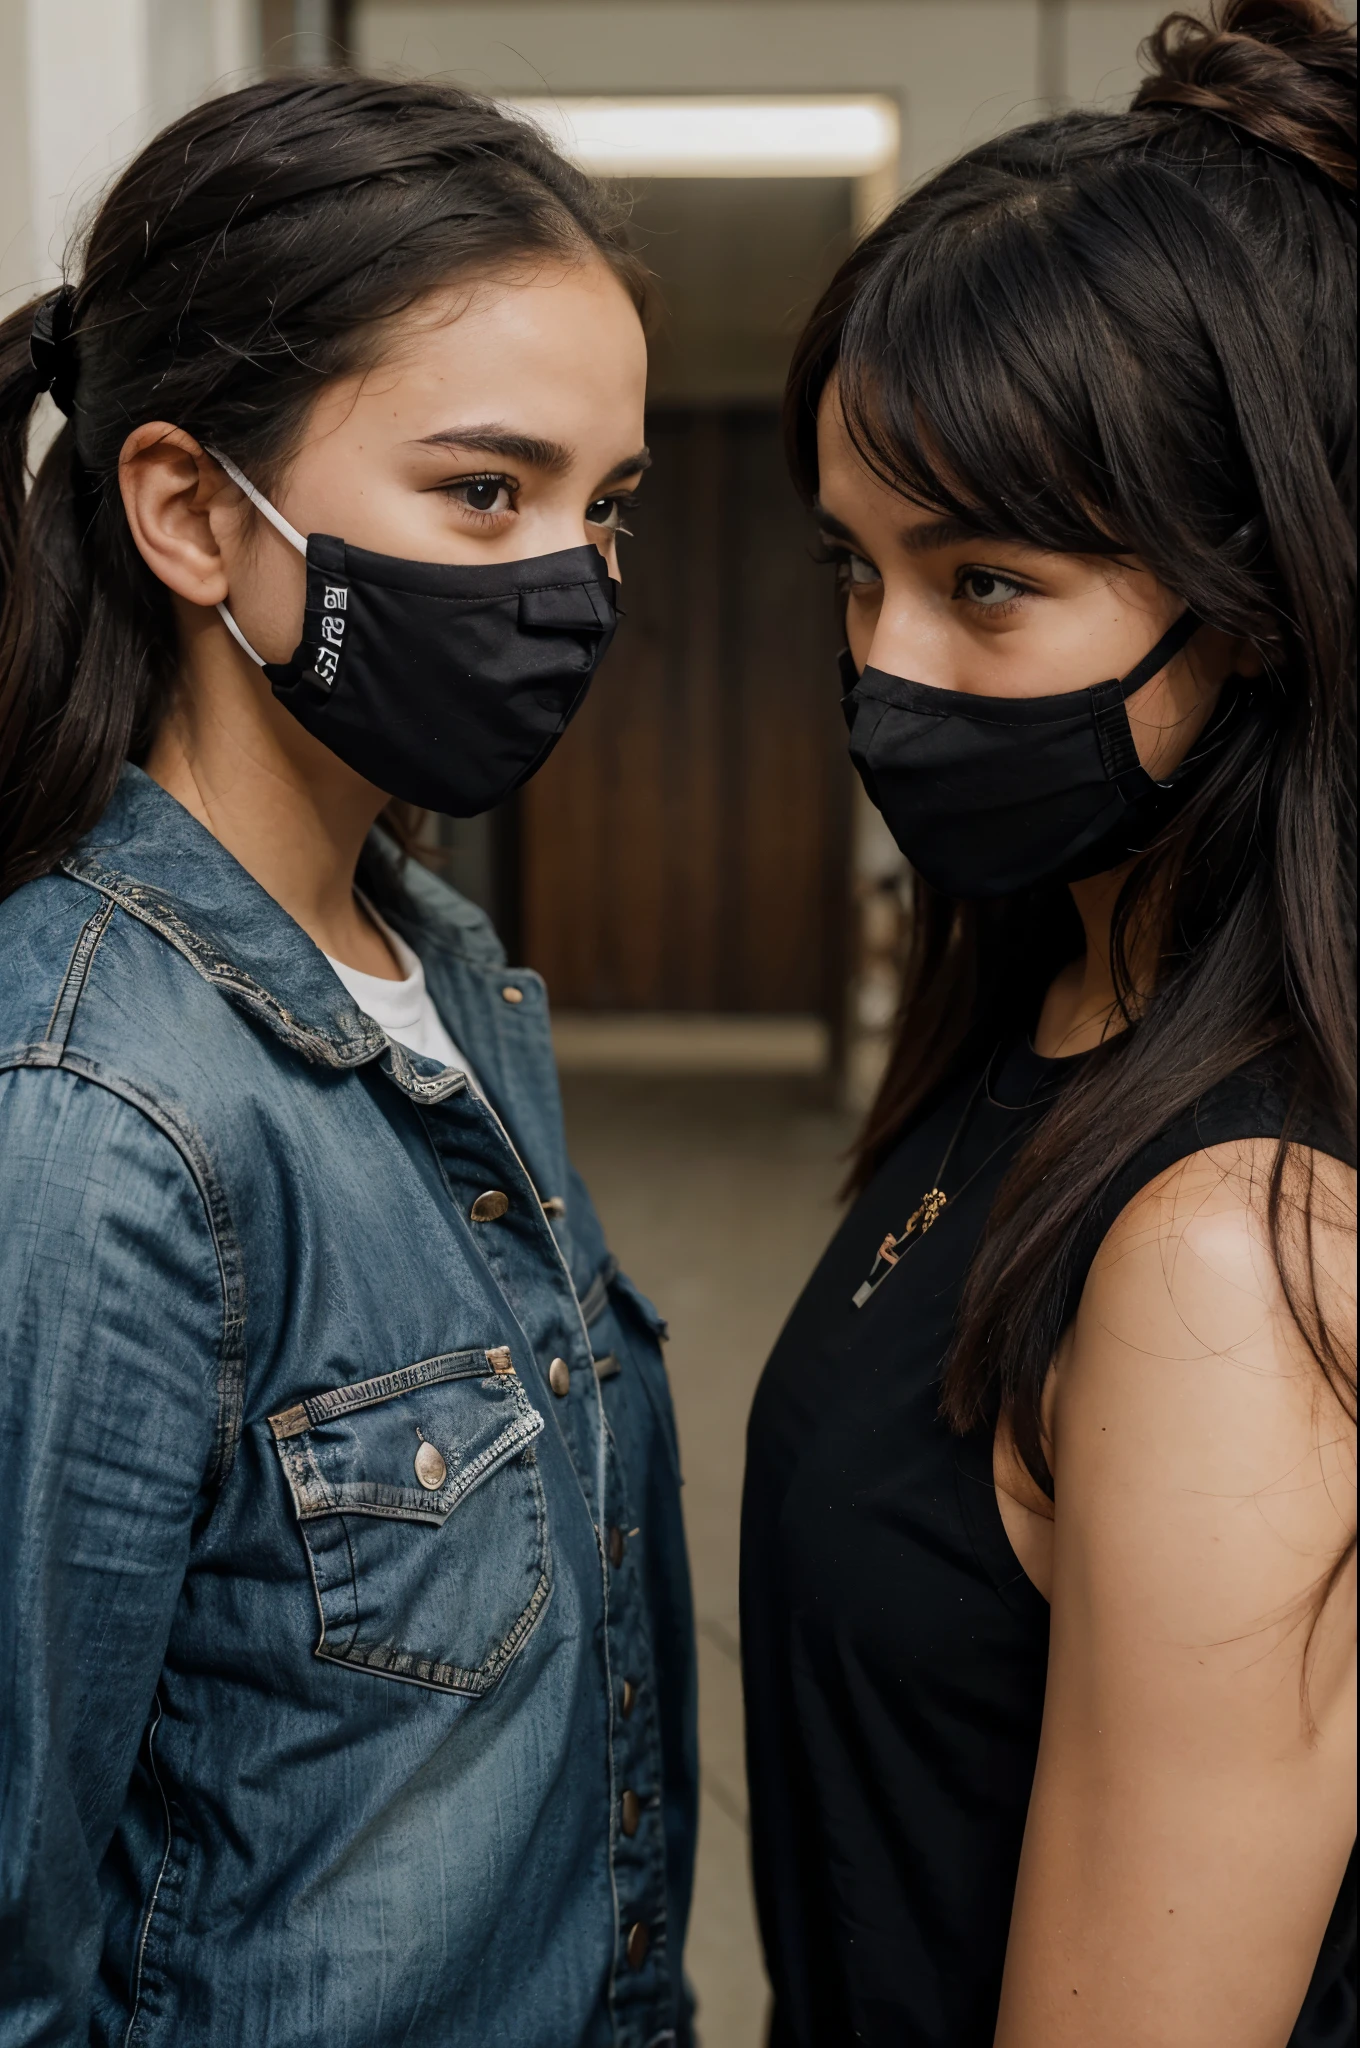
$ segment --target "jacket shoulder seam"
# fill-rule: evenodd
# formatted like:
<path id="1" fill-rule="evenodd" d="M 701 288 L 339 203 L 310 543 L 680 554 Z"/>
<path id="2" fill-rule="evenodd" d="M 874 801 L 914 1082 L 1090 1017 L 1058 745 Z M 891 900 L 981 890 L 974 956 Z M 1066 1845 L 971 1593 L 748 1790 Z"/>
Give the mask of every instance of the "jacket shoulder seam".
<path id="1" fill-rule="evenodd" d="M 203 980 L 267 1024 L 286 1045 L 314 1063 L 345 1070 L 381 1055 L 387 1039 L 375 1029 L 358 1040 L 342 1045 L 298 1019 L 272 994 L 243 969 L 214 951 L 163 896 L 105 868 L 89 856 L 70 855 L 62 864 L 64 873 L 98 891 L 181 955 Z"/>
<path id="2" fill-rule="evenodd" d="M 80 1054 L 66 1050 L 58 1060 L 46 1057 L 46 1043 L 0 1058 L 0 1068 L 57 1068 L 108 1092 L 138 1111 L 177 1151 L 194 1184 L 202 1204 L 217 1265 L 222 1307 L 216 1386 L 217 1412 L 207 1478 L 219 1491 L 229 1475 L 239 1443 L 244 1399 L 246 1293 L 244 1258 L 225 1194 L 213 1171 L 206 1146 L 191 1120 L 175 1105 L 154 1098 L 133 1081 Z"/>
<path id="3" fill-rule="evenodd" d="M 31 1063 L 38 1065 L 60 1065 L 95 953 L 118 907 L 114 897 L 104 897 L 82 928 L 71 952 L 36 1059 Z"/>

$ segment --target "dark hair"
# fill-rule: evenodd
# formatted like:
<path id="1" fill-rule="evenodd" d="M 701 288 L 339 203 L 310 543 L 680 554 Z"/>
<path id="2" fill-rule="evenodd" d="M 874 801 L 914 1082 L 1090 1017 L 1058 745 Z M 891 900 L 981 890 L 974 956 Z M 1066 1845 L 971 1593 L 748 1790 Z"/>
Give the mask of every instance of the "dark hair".
<path id="1" fill-rule="evenodd" d="M 1076 112 L 1018 130 L 971 151 L 914 192 L 855 250 L 826 292 L 795 352 L 785 405 L 789 456 L 805 494 L 816 491 L 816 408 L 834 372 L 853 441 L 873 471 L 914 501 L 1049 550 L 1137 557 L 1205 620 L 1261 650 L 1264 677 L 1235 683 L 1236 707 L 1186 803 L 1127 879 L 1116 914 L 1112 965 L 1127 1027 L 1082 1064 L 1007 1175 L 968 1277 L 944 1382 L 943 1412 L 960 1431 L 1005 1414 L 1033 1476 L 1048 1485 L 1039 1407 L 1045 1375 L 1072 1305 L 1075 1251 L 1120 1166 L 1207 1088 L 1274 1047 L 1287 1065 L 1294 1095 L 1269 1194 L 1275 1254 L 1295 1316 L 1334 1387 L 1348 1400 L 1354 1379 L 1320 1312 L 1313 1264 L 1283 1257 L 1282 1190 L 1301 1160 L 1287 1142 L 1317 1115 L 1355 1144 L 1355 36 L 1321 0 L 1227 0 L 1209 23 L 1173 14 L 1143 47 L 1152 68 L 1128 112 Z M 965 1064 L 1032 1023 L 1045 985 L 1082 944 L 1068 892 L 1047 888 L 992 906 L 946 901 L 918 882 L 895 1048 L 859 1142 L 850 1185 L 863 1186 L 909 1119 Z M 1153 932 L 1161 965 L 1155 990 L 1137 991 L 1128 961 L 1137 932 Z"/>
<path id="2" fill-rule="evenodd" d="M 268 491 L 286 466 L 320 386 L 381 357 L 384 322 L 448 280 L 537 253 L 599 252 L 642 306 L 645 278 L 603 189 L 560 157 L 537 129 L 453 86 L 313 73 L 261 82 L 206 103 L 158 134 L 114 184 L 91 224 L 80 274 L 55 310 L 58 334 L 39 338 L 40 373 L 30 355 L 35 304 L 0 323 L 0 896 L 53 867 L 105 809 L 124 761 L 144 755 L 165 708 L 178 657 L 171 603 L 135 548 L 119 497 L 118 460 L 126 435 L 141 422 L 162 418 L 229 454 Z M 70 413 L 26 494 L 29 420 L 54 359 L 59 367 L 54 393 Z"/>

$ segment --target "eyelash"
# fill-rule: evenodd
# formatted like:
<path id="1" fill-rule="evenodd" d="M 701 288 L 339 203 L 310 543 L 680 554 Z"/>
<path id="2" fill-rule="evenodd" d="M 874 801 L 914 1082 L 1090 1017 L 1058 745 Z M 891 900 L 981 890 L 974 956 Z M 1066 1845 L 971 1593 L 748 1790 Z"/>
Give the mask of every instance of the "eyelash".
<path id="1" fill-rule="evenodd" d="M 587 514 L 596 504 L 606 504 L 612 506 L 616 515 L 621 515 L 634 507 L 638 503 L 637 492 L 612 492 L 606 497 L 592 501 L 587 508 Z M 587 523 L 602 525 L 610 532 L 628 537 L 633 537 L 633 529 L 625 524 L 621 516 L 616 516 L 616 522 L 611 528 L 607 521 L 599 522 L 586 521 Z"/>
<path id="2" fill-rule="evenodd" d="M 441 492 L 471 519 L 479 523 L 494 524 L 504 517 L 507 510 L 513 510 L 519 487 L 515 479 L 503 473 L 487 472 L 462 477 L 453 482 L 440 486 Z M 494 485 L 506 491 L 510 498 L 510 506 L 498 511 L 471 506 L 458 495 L 475 487 Z"/>
<path id="3" fill-rule="evenodd" d="M 954 601 L 969 607 L 975 614 L 985 613 L 990 617 L 1007 616 L 1017 607 L 1022 598 L 1033 594 L 1032 588 L 1017 577 L 980 564 L 964 564 L 955 573 Z M 848 547 L 823 538 L 814 545 L 813 560 L 835 567 L 838 588 L 846 594 L 854 587 L 850 572 L 851 562 L 858 560 L 871 567 L 867 560 Z M 966 579 L 977 576 L 986 576 L 1012 590 L 1016 595 L 990 605 L 967 596 L 963 587 Z"/>
<path id="4" fill-rule="evenodd" d="M 956 573 L 954 600 L 969 607 L 976 613 L 984 613 L 989 617 L 1005 617 L 1016 609 L 1022 598 L 1033 594 L 1031 588 L 1015 576 L 978 564 L 963 565 Z M 966 596 L 962 586 L 970 577 L 989 577 L 994 583 L 1006 586 L 1016 594 L 991 605 Z"/>
<path id="5" fill-rule="evenodd" d="M 464 477 L 440 487 L 445 496 L 457 503 L 465 515 L 480 523 L 493 524 L 505 517 L 506 512 L 514 510 L 520 486 L 515 478 L 503 473 L 488 472 Z M 495 485 L 509 494 L 510 505 L 498 511 L 471 506 L 458 495 L 475 487 Z M 637 493 L 616 492 L 590 503 L 587 513 L 597 505 L 607 505 L 613 508 L 616 515 L 633 507 L 637 501 Z M 608 519 L 586 523 L 603 526 L 610 532 L 632 537 L 632 530 L 619 519 L 611 526 Z"/>
<path id="6" fill-rule="evenodd" d="M 819 538 L 814 544 L 811 552 L 814 562 L 835 567 L 837 589 L 847 594 L 852 586 L 850 567 L 852 561 L 859 560 L 867 562 L 867 558 L 857 555 L 854 550 L 824 538 Z"/>

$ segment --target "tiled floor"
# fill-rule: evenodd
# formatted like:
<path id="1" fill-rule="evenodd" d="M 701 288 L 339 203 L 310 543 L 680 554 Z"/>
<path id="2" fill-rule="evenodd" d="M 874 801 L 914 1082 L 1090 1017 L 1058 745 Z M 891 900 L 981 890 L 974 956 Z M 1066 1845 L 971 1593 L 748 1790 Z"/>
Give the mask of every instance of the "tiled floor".
<path id="1" fill-rule="evenodd" d="M 745 1422 L 753 1389 L 773 1339 L 834 1224 L 839 1155 L 850 1133 L 845 1117 L 818 1104 L 817 1084 L 783 1076 L 653 1077 L 575 1073 L 564 1078 L 569 1137 L 575 1159 L 592 1189 L 616 1255 L 672 1322 L 667 1357 L 678 1416 L 699 1636 L 702 1781 L 698 1877 L 686 1962 L 699 1997 L 701 2048 L 761 2048 L 767 1999 L 750 1897 L 738 1638 L 737 1549 Z"/>

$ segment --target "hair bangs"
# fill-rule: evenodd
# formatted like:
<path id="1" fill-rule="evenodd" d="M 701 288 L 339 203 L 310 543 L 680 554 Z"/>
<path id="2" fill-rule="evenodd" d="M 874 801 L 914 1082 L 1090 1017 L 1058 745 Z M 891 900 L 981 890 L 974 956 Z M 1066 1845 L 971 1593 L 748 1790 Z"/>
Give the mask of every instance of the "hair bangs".
<path id="1" fill-rule="evenodd" d="M 1145 423 L 1113 420 L 1102 396 L 1119 389 L 1126 415 L 1144 374 L 1076 260 L 1033 199 L 1013 190 L 1006 201 L 965 219 L 946 221 L 907 254 L 866 279 L 844 323 L 834 374 L 848 434 L 861 459 L 883 482 L 913 501 L 998 537 L 1019 539 L 1046 550 L 1112 555 L 1139 548 L 1140 535 L 1126 528 L 1116 481 L 1122 470 L 1119 427 L 1141 436 Z"/>

